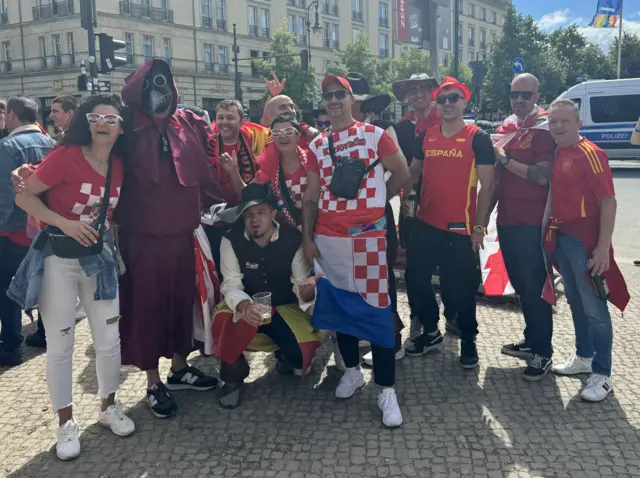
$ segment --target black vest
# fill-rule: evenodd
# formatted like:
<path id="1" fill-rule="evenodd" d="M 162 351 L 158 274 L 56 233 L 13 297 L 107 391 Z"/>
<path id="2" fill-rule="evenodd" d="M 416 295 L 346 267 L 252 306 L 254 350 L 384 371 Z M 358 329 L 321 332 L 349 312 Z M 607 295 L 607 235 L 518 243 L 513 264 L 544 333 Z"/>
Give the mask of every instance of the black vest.
<path id="1" fill-rule="evenodd" d="M 415 124 L 409 120 L 401 120 L 393 126 L 397 137 L 399 146 L 409 165 L 411 164 L 414 155 L 416 139 L 415 130 Z"/>
<path id="2" fill-rule="evenodd" d="M 301 243 L 301 233 L 296 229 L 281 224 L 278 241 L 271 242 L 264 248 L 259 247 L 253 240 L 244 238 L 244 224 L 242 220 L 235 223 L 227 235 L 237 257 L 240 268 L 244 276 L 243 280 L 244 290 L 250 296 L 260 292 L 272 292 L 271 302 L 273 307 L 288 304 L 297 304 L 298 300 L 293 291 L 293 284 L 291 283 L 292 269 L 291 265 L 294 257 Z"/>

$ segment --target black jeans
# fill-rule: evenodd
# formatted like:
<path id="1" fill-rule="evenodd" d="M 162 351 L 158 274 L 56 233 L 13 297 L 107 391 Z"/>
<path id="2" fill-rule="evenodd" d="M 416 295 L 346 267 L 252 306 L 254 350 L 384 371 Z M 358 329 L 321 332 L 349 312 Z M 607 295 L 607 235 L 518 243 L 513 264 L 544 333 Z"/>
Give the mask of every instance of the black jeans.
<path id="1" fill-rule="evenodd" d="M 275 353 L 278 355 L 283 355 L 286 360 L 293 365 L 294 368 L 301 369 L 303 360 L 302 353 L 296 338 L 294 334 L 282 317 L 276 312 L 272 317 L 271 323 L 259 327 L 257 332 L 269 336 L 280 349 Z M 223 381 L 232 383 L 239 382 L 247 378 L 250 370 L 246 359 L 243 354 L 234 364 L 221 363 L 220 377 Z"/>
<path id="2" fill-rule="evenodd" d="M 393 266 L 396 260 L 398 251 L 398 235 L 396 230 L 395 219 L 392 208 L 389 202 L 387 202 L 385 210 L 387 225 L 387 247 L 386 254 L 388 269 L 388 279 L 390 299 L 393 313 L 397 313 L 397 288 L 395 275 Z"/>
<path id="3" fill-rule="evenodd" d="M 535 354 L 550 358 L 552 354 L 552 339 L 553 325 L 552 306 L 542 299 L 542 292 L 546 278 L 546 272 L 542 248 L 542 227 L 527 225 L 515 225 L 513 226 L 498 226 L 498 234 L 500 246 L 509 278 L 514 289 L 519 296 L 525 322 L 524 338 Z"/>
<path id="4" fill-rule="evenodd" d="M 395 352 L 394 348 L 389 348 L 381 347 L 372 343 L 371 348 L 373 356 L 373 372 L 375 384 L 385 387 L 390 387 L 394 385 L 395 381 Z M 350 368 L 358 366 L 360 362 L 359 349 L 359 339 L 353 336 L 337 332 L 336 335 L 339 349 L 346 367 Z"/>
<path id="5" fill-rule="evenodd" d="M 431 279 L 436 267 L 440 268 L 442 286 L 455 304 L 461 340 L 472 341 L 477 333 L 476 302 L 475 296 L 481 281 L 481 277 L 476 254 L 472 248 L 470 237 L 453 232 L 437 229 L 419 220 L 412 222 L 409 240 L 410 254 L 407 261 L 407 289 L 412 301 L 415 313 L 424 327 L 425 334 L 437 331 L 439 316 L 439 307 L 435 298 Z"/>
<path id="6" fill-rule="evenodd" d="M 0 335 L 0 340 L 2 343 L 2 348 L 8 351 L 12 351 L 20 347 L 23 340 L 22 331 L 22 312 L 20 306 L 5 294 L 20 264 L 30 248 L 15 243 L 5 236 L 0 236 L 0 322 L 1 326 Z"/>

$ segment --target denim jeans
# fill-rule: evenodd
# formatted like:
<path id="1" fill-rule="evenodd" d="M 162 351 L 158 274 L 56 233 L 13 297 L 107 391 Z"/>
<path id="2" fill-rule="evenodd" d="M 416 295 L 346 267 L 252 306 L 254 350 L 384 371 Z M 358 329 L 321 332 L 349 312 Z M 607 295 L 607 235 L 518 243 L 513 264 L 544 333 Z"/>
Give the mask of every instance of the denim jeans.
<path id="1" fill-rule="evenodd" d="M 549 359 L 552 355 L 552 335 L 553 327 L 552 306 L 542 298 L 542 292 L 547 275 L 542 248 L 542 234 L 540 226 L 521 224 L 509 226 L 498 226 L 498 237 L 505 264 L 510 281 L 517 294 L 519 295 L 525 323 L 524 337 L 526 342 L 531 348 L 533 353 Z"/>
<path id="2" fill-rule="evenodd" d="M 7 290 L 21 262 L 28 252 L 29 248 L 15 243 L 5 236 L 0 236 L 0 340 L 4 349 L 8 351 L 12 351 L 20 347 L 23 340 L 22 331 L 22 312 L 20 306 L 6 295 Z"/>
<path id="3" fill-rule="evenodd" d="M 599 298 L 587 274 L 587 253 L 579 238 L 559 233 L 555 252 L 556 258 L 561 270 L 565 291 L 572 313 L 576 337 L 576 355 L 585 358 L 593 358 L 592 369 L 594 373 L 610 376 L 612 360 L 612 323 L 607 303 Z"/>

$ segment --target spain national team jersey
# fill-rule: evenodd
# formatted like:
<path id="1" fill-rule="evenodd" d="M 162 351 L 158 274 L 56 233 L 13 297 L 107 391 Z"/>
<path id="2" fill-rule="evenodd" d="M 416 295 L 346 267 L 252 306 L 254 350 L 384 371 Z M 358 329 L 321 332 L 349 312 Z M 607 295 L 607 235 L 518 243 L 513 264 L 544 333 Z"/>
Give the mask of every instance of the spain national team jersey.
<path id="1" fill-rule="evenodd" d="M 386 191 L 383 165 L 379 162 L 363 179 L 357 198 L 350 200 L 336 196 L 329 189 L 334 168 L 334 164 L 330 155 L 327 134 L 323 134 L 310 143 L 308 157 L 308 170 L 319 173 L 320 179 L 320 198 L 318 208 L 317 230 L 326 227 L 359 227 L 383 217 L 385 213 Z M 341 131 L 332 133 L 336 157 L 349 157 L 362 160 L 367 168 L 376 160 L 385 158 L 397 151 L 397 147 L 389 135 L 382 129 L 367 123 L 355 122 L 347 128 Z"/>
<path id="2" fill-rule="evenodd" d="M 419 207 L 417 215 L 418 219 L 436 228 L 469 236 L 475 221 L 478 183 L 477 166 L 482 165 L 494 166 L 495 162 L 495 155 L 490 136 L 475 125 L 467 125 L 455 135 L 448 137 L 442 135 L 440 126 L 434 126 L 420 135 L 417 140 L 414 158 L 423 161 L 422 181 Z"/>
<path id="3" fill-rule="evenodd" d="M 551 183 L 552 193 L 552 216 L 562 223 L 570 223 L 582 219 L 598 217 L 600 209 L 599 203 L 601 199 L 615 195 L 612 175 L 607 156 L 602 149 L 583 137 L 579 142 L 572 146 L 558 148 L 555 159 L 553 175 Z"/>

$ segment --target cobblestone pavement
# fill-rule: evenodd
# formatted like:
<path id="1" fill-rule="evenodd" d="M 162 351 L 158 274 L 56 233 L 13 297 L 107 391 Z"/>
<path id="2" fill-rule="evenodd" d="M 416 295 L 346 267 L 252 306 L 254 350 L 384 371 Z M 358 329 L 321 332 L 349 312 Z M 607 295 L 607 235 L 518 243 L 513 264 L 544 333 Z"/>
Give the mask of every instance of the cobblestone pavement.
<path id="1" fill-rule="evenodd" d="M 257 353 L 251 357 L 252 371 L 242 407 L 229 412 L 218 407 L 215 392 L 178 392 L 179 415 L 164 421 L 152 417 L 144 401 L 145 377 L 134 368 L 123 368 L 120 400 L 138 426 L 135 435 L 120 439 L 97 423 L 98 405 L 94 355 L 86 319 L 77 325 L 74 361 L 75 413 L 81 427 L 82 456 L 72 462 L 60 462 L 54 455 L 56 420 L 51 412 L 44 374 L 45 354 L 26 348 L 24 365 L 12 369 L 0 368 L 0 476 L 33 477 L 299 477 L 479 477 L 528 476 L 553 477 L 640 476 L 640 407 L 638 403 L 640 359 L 638 352 L 640 269 L 627 262 L 622 266 L 632 289 L 632 301 L 624 316 L 614 311 L 614 393 L 602 404 L 584 404 L 578 397 L 581 379 L 550 377 L 536 384 L 523 381 L 520 375 L 524 362 L 500 354 L 500 345 L 519 337 L 523 321 L 515 304 L 482 302 L 479 307 L 481 367 L 475 371 L 463 371 L 458 364 L 458 342 L 453 336 L 446 336 L 444 351 L 420 358 L 405 358 L 397 367 L 397 388 L 405 425 L 395 430 L 384 429 L 380 423 L 376 387 L 371 383 L 350 400 L 337 402 L 333 393 L 339 379 L 326 345 L 306 380 L 276 374 L 272 356 Z M 555 358 L 562 361 L 573 352 L 573 329 L 567 303 L 561 299 L 555 319 Z M 214 372 L 218 363 L 195 353 L 190 359 L 207 372 Z M 401 311 L 405 320 L 409 318 L 405 295 L 401 294 Z M 25 319 L 25 334 L 34 328 Z M 166 376 L 168 361 L 162 361 L 162 372 Z"/>

